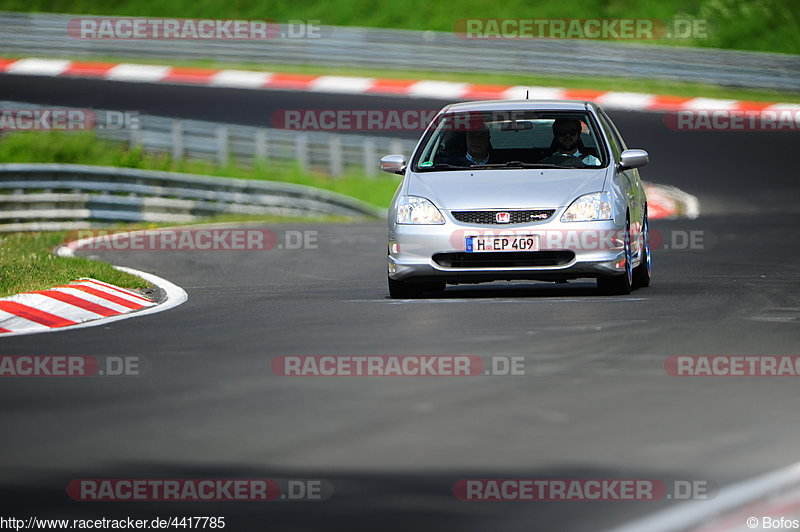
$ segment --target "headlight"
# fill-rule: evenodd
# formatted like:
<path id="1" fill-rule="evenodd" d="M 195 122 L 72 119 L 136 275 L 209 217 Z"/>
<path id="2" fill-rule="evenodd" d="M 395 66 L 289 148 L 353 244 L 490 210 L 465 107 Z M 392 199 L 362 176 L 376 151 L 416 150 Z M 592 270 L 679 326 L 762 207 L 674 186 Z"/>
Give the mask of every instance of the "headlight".
<path id="1" fill-rule="evenodd" d="M 397 203 L 397 224 L 445 224 L 444 218 L 440 211 L 426 198 L 414 196 L 402 196 Z"/>
<path id="2" fill-rule="evenodd" d="M 597 192 L 584 195 L 575 200 L 566 210 L 561 218 L 561 222 L 576 222 L 585 221 L 608 220 L 613 219 L 613 211 L 609 192 Z"/>

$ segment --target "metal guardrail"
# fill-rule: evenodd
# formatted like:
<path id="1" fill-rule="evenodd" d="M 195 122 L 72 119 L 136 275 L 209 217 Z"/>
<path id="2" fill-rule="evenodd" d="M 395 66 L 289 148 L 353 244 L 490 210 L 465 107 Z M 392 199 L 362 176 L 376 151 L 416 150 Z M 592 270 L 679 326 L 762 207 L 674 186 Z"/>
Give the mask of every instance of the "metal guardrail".
<path id="1" fill-rule="evenodd" d="M 39 230 L 68 230 L 102 226 L 120 222 L 159 222 L 176 223 L 193 222 L 211 215 L 226 214 L 303 216 L 314 215 L 334 215 L 351 218 L 371 218 L 385 216 L 382 210 L 349 197 L 312 187 L 276 182 L 225 178 L 111 167 L 51 164 L 0 164 L 0 232 Z"/>
<path id="2" fill-rule="evenodd" d="M 148 115 L 138 115 L 139 129 L 95 129 L 97 137 L 127 143 L 131 146 L 141 146 L 145 151 L 169 153 L 176 160 L 186 158 L 208 161 L 224 166 L 231 162 L 252 166 L 256 160 L 290 162 L 298 165 L 302 171 L 314 170 L 336 177 L 353 170 L 370 175 L 380 175 L 379 158 L 387 154 L 403 154 L 410 156 L 417 141 L 381 136 L 293 131 L 193 120 L 178 119 Z M 65 108 L 0 100 L 0 109 Z M 109 111 L 95 110 L 99 116 Z"/>
<path id="3" fill-rule="evenodd" d="M 473 40 L 459 38 L 454 33 L 327 26 L 322 25 L 319 38 L 279 38 L 262 41 L 206 41 L 172 40 L 168 41 L 82 40 L 69 37 L 66 24 L 76 15 L 12 13 L 0 13 L 0 52 L 55 57 L 134 57 L 142 59 L 178 60 L 209 59 L 222 62 L 274 64 L 320 65 L 415 70 L 482 72 L 502 72 L 635 78 L 651 78 L 792 91 L 800 90 L 800 55 L 780 54 L 561 39 Z"/>

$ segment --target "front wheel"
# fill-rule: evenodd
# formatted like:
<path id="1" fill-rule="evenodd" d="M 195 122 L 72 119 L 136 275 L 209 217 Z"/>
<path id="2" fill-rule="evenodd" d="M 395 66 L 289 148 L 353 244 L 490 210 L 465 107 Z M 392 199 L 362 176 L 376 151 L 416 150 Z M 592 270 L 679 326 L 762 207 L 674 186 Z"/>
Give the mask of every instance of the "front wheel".
<path id="1" fill-rule="evenodd" d="M 445 285 L 444 281 L 437 282 L 437 281 L 421 283 L 415 283 L 399 281 L 393 279 L 389 277 L 388 282 L 389 294 L 392 299 L 414 299 L 421 298 L 426 293 L 438 294 L 444 291 Z"/>
<path id="2" fill-rule="evenodd" d="M 633 287 L 633 280 L 632 257 L 631 246 L 630 221 L 626 223 L 624 249 L 625 273 L 611 277 L 598 277 L 596 280 L 598 289 L 603 293 L 611 295 L 622 295 L 629 294 Z"/>

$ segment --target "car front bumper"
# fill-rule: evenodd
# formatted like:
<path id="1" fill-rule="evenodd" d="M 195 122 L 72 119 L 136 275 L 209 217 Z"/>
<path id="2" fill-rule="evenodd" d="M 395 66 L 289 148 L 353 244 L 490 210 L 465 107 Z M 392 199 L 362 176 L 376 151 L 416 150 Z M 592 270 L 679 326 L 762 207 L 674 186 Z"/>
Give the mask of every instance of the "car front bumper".
<path id="1" fill-rule="evenodd" d="M 536 280 L 549 281 L 614 276 L 624 272 L 624 226 L 617 226 L 613 220 L 592 222 L 569 222 L 551 221 L 532 224 L 496 225 L 464 225 L 449 221 L 441 225 L 409 225 L 395 224 L 389 230 L 388 253 L 388 276 L 397 281 L 420 281 L 443 280 L 450 283 L 487 282 L 497 280 Z M 475 253 L 466 253 L 466 236 L 535 235 L 539 240 L 539 251 Z"/>

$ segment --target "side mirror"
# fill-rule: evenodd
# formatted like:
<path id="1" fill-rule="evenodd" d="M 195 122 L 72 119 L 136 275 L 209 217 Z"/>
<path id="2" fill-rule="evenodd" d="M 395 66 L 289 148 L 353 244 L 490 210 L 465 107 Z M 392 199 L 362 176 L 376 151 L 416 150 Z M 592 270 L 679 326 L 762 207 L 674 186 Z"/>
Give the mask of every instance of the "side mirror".
<path id="1" fill-rule="evenodd" d="M 404 172 L 407 165 L 406 157 L 403 155 L 388 155 L 381 158 L 380 165 L 383 171 L 402 175 Z"/>
<path id="2" fill-rule="evenodd" d="M 622 170 L 637 168 L 647 165 L 649 161 L 649 155 L 645 150 L 637 149 L 628 149 L 621 153 L 620 158 L 619 169 Z"/>

